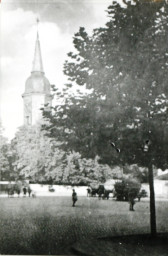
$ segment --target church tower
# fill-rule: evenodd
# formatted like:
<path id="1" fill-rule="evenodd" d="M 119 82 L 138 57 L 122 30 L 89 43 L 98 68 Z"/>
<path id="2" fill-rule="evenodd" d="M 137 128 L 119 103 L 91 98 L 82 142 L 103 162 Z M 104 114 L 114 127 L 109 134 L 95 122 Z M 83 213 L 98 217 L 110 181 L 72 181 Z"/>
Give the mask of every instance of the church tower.
<path id="1" fill-rule="evenodd" d="M 33 125 L 39 122 L 42 118 L 42 112 L 40 108 L 44 107 L 45 104 L 49 104 L 46 106 L 51 106 L 51 102 L 52 98 L 50 92 L 50 84 L 44 73 L 42 60 L 40 44 L 38 30 L 37 31 L 37 35 L 35 47 L 34 57 L 32 69 L 30 77 L 26 80 L 25 87 L 25 91 L 23 95 L 22 94 L 24 106 L 24 125 Z M 37 22 L 38 24 L 38 19 Z"/>

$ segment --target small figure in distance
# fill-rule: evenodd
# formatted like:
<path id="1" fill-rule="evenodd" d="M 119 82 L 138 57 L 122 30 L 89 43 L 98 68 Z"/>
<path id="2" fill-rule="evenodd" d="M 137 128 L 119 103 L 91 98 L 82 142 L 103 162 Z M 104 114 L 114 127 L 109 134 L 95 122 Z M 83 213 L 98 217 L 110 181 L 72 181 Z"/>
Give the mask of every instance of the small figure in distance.
<path id="1" fill-rule="evenodd" d="M 19 198 L 20 196 L 22 186 L 22 182 L 19 180 L 17 180 L 14 186 L 14 190 L 15 190 L 18 196 Z"/>
<path id="2" fill-rule="evenodd" d="M 29 198 L 32 191 L 29 185 L 28 190 Z"/>
<path id="3" fill-rule="evenodd" d="M 91 193 L 91 187 L 88 186 L 87 191 L 87 197 L 89 197 Z"/>
<path id="4" fill-rule="evenodd" d="M 16 191 L 18 195 L 18 198 L 20 196 L 20 192 L 21 192 L 20 188 L 18 187 Z"/>
<path id="5" fill-rule="evenodd" d="M 12 185 L 10 180 L 7 187 L 8 198 L 9 197 L 11 193 L 10 192 L 12 188 Z"/>
<path id="6" fill-rule="evenodd" d="M 129 202 L 130 206 L 129 209 L 130 211 L 134 211 L 135 200 L 135 196 L 133 192 L 129 192 L 128 197 Z"/>
<path id="7" fill-rule="evenodd" d="M 78 199 L 77 196 L 77 192 L 76 194 L 75 189 L 73 189 L 72 197 L 72 201 L 73 203 L 72 207 L 75 207 L 75 204 Z"/>
<path id="8" fill-rule="evenodd" d="M 26 196 L 27 191 L 26 187 L 23 187 L 23 196 L 27 197 Z"/>

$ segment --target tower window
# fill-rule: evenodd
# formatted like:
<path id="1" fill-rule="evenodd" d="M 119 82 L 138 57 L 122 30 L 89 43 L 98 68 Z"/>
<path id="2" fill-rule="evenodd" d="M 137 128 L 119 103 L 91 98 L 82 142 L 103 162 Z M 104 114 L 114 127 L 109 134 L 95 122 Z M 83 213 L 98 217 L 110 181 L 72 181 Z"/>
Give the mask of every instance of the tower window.
<path id="1" fill-rule="evenodd" d="M 29 125 L 30 123 L 30 117 L 28 116 L 26 116 L 26 124 Z"/>

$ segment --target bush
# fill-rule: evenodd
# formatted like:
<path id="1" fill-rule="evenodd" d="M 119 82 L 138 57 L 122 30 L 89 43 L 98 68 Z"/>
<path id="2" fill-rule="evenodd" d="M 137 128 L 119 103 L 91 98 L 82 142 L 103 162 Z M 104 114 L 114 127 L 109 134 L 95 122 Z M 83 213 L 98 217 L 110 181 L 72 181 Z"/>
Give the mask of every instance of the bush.
<path id="1" fill-rule="evenodd" d="M 124 179 L 120 182 L 116 182 L 114 186 L 115 191 L 114 196 L 118 201 L 128 201 L 130 196 L 135 199 L 138 195 L 141 187 L 140 181 L 139 183 L 136 179 L 126 178 L 122 178 Z"/>
<path id="2" fill-rule="evenodd" d="M 139 202 L 140 200 L 140 199 L 148 196 L 147 192 L 145 192 L 147 191 L 143 189 L 138 193 L 138 197 L 137 195 Z"/>

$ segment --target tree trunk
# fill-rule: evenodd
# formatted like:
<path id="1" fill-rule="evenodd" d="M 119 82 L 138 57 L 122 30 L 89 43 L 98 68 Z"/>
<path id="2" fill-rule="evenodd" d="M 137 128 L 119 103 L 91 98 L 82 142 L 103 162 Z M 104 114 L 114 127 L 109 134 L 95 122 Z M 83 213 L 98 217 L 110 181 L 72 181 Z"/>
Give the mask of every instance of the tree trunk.
<path id="1" fill-rule="evenodd" d="M 154 188 L 153 171 L 152 165 L 153 164 L 149 163 L 148 170 L 149 180 L 150 196 L 150 218 L 151 232 L 151 236 L 154 237 L 156 236 L 156 220 L 155 203 L 155 197 Z"/>

